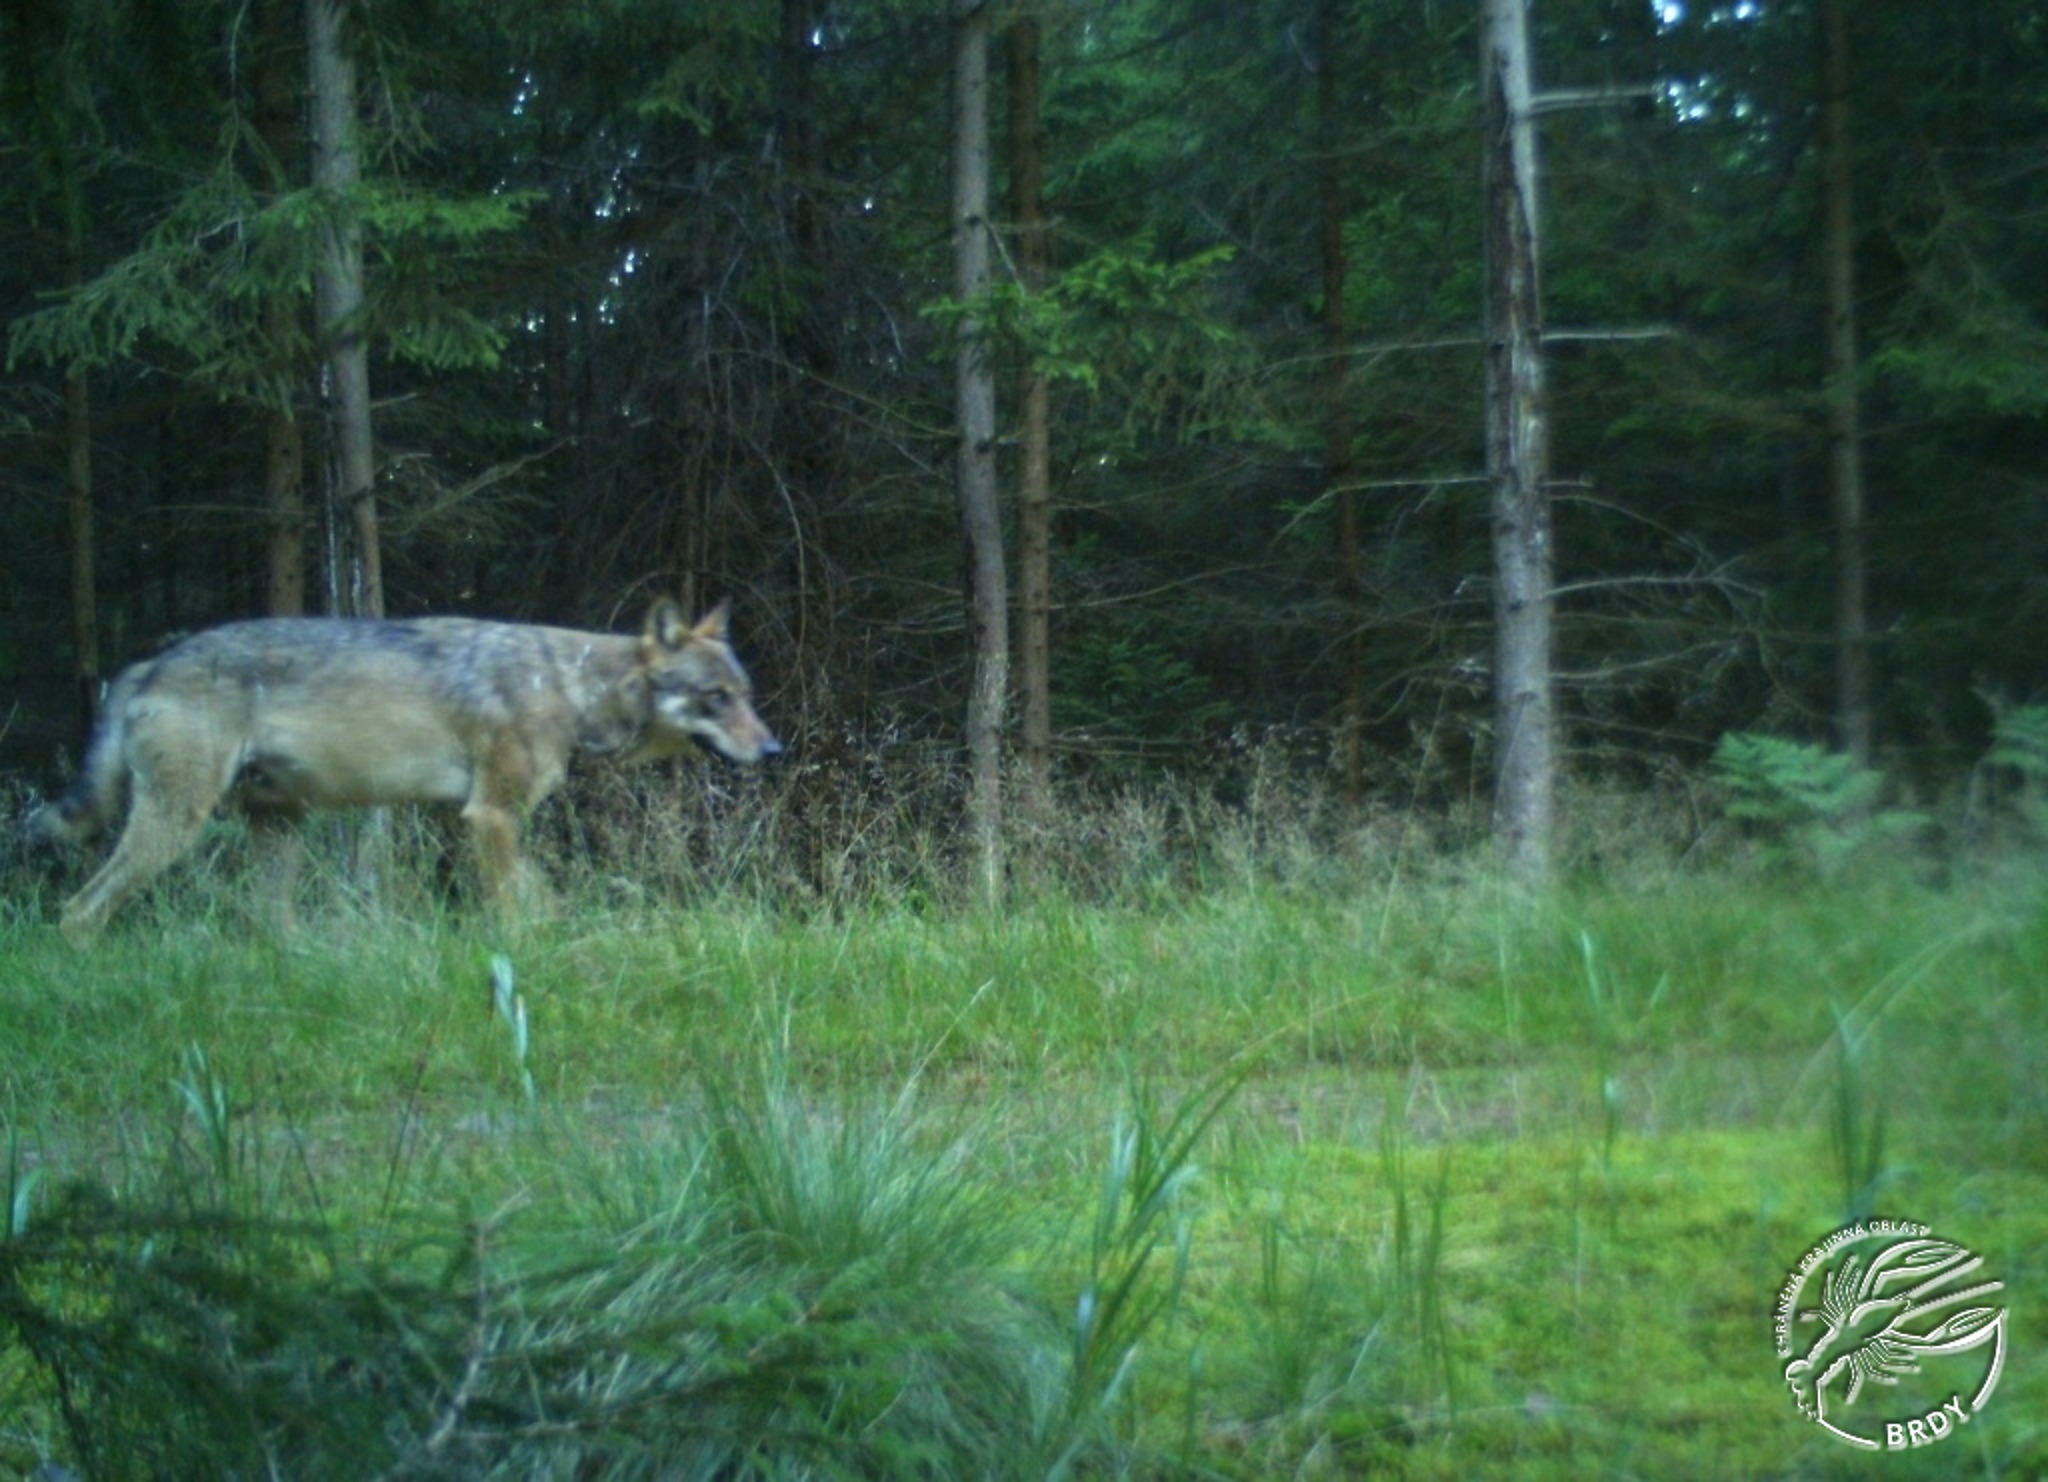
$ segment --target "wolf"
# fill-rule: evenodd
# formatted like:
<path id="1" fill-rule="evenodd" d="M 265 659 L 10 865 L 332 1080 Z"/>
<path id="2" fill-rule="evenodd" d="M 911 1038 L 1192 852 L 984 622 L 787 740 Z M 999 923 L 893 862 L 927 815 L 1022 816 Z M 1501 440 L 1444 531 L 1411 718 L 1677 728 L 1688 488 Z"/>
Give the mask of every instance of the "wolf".
<path id="1" fill-rule="evenodd" d="M 419 803 L 458 805 L 473 844 L 487 901 L 511 913 L 525 881 L 519 838 L 526 814 L 561 785 L 573 755 L 640 764 L 700 745 L 744 765 L 776 756 L 783 747 L 753 709 L 751 682 L 729 642 L 727 601 L 693 625 L 674 599 L 654 601 L 638 636 L 456 617 L 404 619 L 274 618 L 235 622 L 194 634 L 123 671 L 110 689 L 74 787 L 30 820 L 31 834 L 60 843 L 85 844 L 107 828 L 128 800 L 127 822 L 111 856 L 62 909 L 61 930 L 76 946 L 90 944 L 117 909 L 190 850 L 217 809 L 243 812 L 287 898 L 299 821 L 309 810 Z"/>

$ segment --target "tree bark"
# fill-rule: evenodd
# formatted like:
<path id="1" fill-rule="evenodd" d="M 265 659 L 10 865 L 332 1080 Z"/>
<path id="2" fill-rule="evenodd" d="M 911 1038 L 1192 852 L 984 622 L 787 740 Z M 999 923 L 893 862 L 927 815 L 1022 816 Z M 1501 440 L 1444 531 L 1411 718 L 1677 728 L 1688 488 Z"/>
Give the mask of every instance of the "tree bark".
<path id="1" fill-rule="evenodd" d="M 972 315 L 962 319 L 955 356 L 956 415 L 958 438 L 956 486 L 967 560 L 967 618 L 972 650 L 972 674 L 966 714 L 966 747 L 969 765 L 968 825 L 984 900 L 993 905 L 1002 894 L 1002 738 L 1008 686 L 1008 595 L 996 475 L 995 392 L 981 322 Z M 990 265 L 988 83 L 989 14 L 986 0 L 956 0 L 954 46 L 952 219 L 955 299 L 963 304 L 976 302 L 988 289 Z"/>
<path id="2" fill-rule="evenodd" d="M 306 0 L 312 182 L 323 197 L 328 223 L 315 271 L 316 316 L 325 355 L 334 447 L 335 495 L 354 537 L 358 567 L 351 606 L 359 615 L 382 617 L 384 609 L 366 342 L 363 333 L 364 279 L 362 237 L 354 196 L 360 181 L 355 68 L 344 35 L 350 0 Z"/>
<path id="3" fill-rule="evenodd" d="M 73 19 L 59 6 L 16 6 L 6 9 L 8 84 L 26 107 L 41 165 L 46 169 L 63 235 L 63 270 L 66 287 L 75 293 L 86 281 L 88 226 L 84 168 L 79 155 L 77 111 L 87 91 L 76 71 L 82 53 L 73 34 Z M 96 544 L 90 387 L 84 363 L 67 364 L 61 386 L 64 505 L 70 574 L 70 623 L 77 722 L 82 741 L 90 737 L 100 697 L 102 662 L 96 574 Z"/>
<path id="4" fill-rule="evenodd" d="M 1317 80 L 1317 136 L 1325 356 L 1324 377 L 1325 478 L 1328 495 L 1335 503 L 1337 572 L 1335 582 L 1340 622 L 1344 625 L 1338 735 L 1338 767 L 1342 796 L 1355 804 L 1363 795 L 1364 627 L 1361 537 L 1356 490 L 1351 489 L 1353 424 L 1350 409 L 1343 182 L 1337 147 L 1339 131 L 1337 0 L 1317 0 L 1315 12 Z"/>
<path id="5" fill-rule="evenodd" d="M 262 331 L 271 365 L 276 401 L 264 408 L 266 455 L 264 481 L 266 602 L 269 614 L 295 617 L 305 612 L 306 562 L 303 438 L 294 402 L 299 368 L 295 351 L 295 321 L 300 309 L 296 295 L 286 287 L 267 289 L 262 309 Z M 257 9 L 252 78 L 256 132 L 265 158 L 261 163 L 273 203 L 288 189 L 297 141 L 295 98 L 285 60 L 293 41 L 289 19 L 290 0 L 262 0 Z"/>
<path id="6" fill-rule="evenodd" d="M 1862 767 L 1871 764 L 1874 730 L 1867 612 L 1866 501 L 1862 453 L 1856 313 L 1855 226 L 1849 108 L 1851 77 L 1846 8 L 1842 0 L 1824 0 L 1820 8 L 1824 59 L 1821 141 L 1826 267 L 1826 406 L 1835 566 L 1833 637 L 1835 653 L 1835 714 L 1838 745 Z"/>
<path id="7" fill-rule="evenodd" d="M 89 388 L 83 368 L 73 367 L 63 381 L 66 508 L 70 551 L 72 636 L 80 734 L 90 736 L 99 700 L 102 670 L 96 588 L 96 544 L 91 447 L 92 429 Z"/>
<path id="8" fill-rule="evenodd" d="M 1019 379 L 1020 439 L 1017 520 L 1019 603 L 1017 648 L 1018 662 L 1019 733 L 1025 808 L 1031 816 L 1043 819 L 1050 809 L 1051 749 L 1050 664 L 1051 566 L 1051 481 L 1049 376 L 1028 360 Z M 1040 67 L 1041 25 L 1035 9 L 1021 9 L 1008 32 L 1009 132 L 1012 220 L 1016 234 L 1018 270 L 1025 293 L 1035 295 L 1044 291 L 1049 258 L 1044 207 Z"/>
<path id="9" fill-rule="evenodd" d="M 265 412 L 265 463 L 264 486 L 266 539 L 266 599 L 268 612 L 274 616 L 300 616 L 306 612 L 306 576 L 303 436 L 295 413 L 290 408 L 272 407 Z M 275 344 L 280 333 L 274 322 L 293 313 L 289 304 L 272 303 L 265 306 L 267 330 Z"/>
<path id="10" fill-rule="evenodd" d="M 1553 556 L 1539 279 L 1539 227 L 1526 0 L 1483 0 L 1482 109 L 1486 287 L 1486 460 L 1492 491 L 1495 640 L 1494 833 L 1504 864 L 1517 878 L 1538 883 L 1548 875 L 1554 825 L 1555 757 L 1552 666 Z"/>
<path id="11" fill-rule="evenodd" d="M 80 736 L 91 737 L 102 688 L 102 662 L 96 572 L 96 518 L 94 494 L 90 387 L 84 365 L 68 366 L 63 383 L 66 518 L 70 550 L 71 624 Z M 87 232 L 85 195 L 79 163 L 53 104 L 50 120 L 65 230 L 66 279 L 74 292 L 85 283 Z"/>

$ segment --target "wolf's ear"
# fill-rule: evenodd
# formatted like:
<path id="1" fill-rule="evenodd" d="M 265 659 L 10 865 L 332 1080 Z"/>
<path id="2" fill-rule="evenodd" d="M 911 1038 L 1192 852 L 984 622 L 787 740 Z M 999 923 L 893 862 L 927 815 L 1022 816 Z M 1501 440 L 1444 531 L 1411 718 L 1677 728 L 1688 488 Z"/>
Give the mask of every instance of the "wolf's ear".
<path id="1" fill-rule="evenodd" d="M 728 598 L 720 601 L 695 627 L 693 632 L 696 637 L 724 642 L 727 638 L 731 602 Z"/>
<path id="2" fill-rule="evenodd" d="M 673 650 L 683 647 L 690 637 L 690 629 L 680 605 L 673 598 L 661 598 L 651 606 L 646 622 L 645 637 L 662 648 Z"/>

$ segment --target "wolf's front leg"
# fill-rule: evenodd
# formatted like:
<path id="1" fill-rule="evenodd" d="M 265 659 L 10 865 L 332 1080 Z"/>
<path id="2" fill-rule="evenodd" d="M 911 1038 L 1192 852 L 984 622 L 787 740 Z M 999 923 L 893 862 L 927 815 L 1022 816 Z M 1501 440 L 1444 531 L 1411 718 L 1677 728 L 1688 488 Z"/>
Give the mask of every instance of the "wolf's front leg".
<path id="1" fill-rule="evenodd" d="M 483 895 L 490 908 L 509 924 L 554 913 L 553 895 L 537 869 L 520 855 L 521 816 L 517 811 L 475 798 L 462 809 L 477 859 Z"/>

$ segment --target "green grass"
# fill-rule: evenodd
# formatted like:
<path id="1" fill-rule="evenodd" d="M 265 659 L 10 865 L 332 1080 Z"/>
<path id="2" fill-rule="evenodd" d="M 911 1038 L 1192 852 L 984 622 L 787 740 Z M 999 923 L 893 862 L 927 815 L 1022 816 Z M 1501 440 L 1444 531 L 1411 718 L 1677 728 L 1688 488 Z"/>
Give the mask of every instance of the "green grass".
<path id="1" fill-rule="evenodd" d="M 1915 1218 L 1978 1252 L 2008 1287 L 2013 1354 L 1990 1410 L 1959 1440 L 1882 1462 L 1886 1476 L 2037 1475 L 2048 1462 L 2048 1339 L 2036 1315 L 2048 1268 L 2048 885 L 2023 871 L 1935 886 L 1884 874 L 1806 885 L 1731 876 L 1583 886 L 1531 901 L 1479 881 L 1373 882 L 1347 873 L 1235 878 L 1092 903 L 1043 892 L 996 916 L 915 904 L 778 910 L 740 892 L 685 910 L 587 903 L 509 939 L 465 915 L 325 907 L 286 945 L 245 930 L 232 888 L 174 884 L 82 959 L 21 898 L 0 931 L 0 1185 L 13 1234 L 0 1249 L 0 1476 L 54 1461 L 89 1475 L 586 1475 L 1863 1476 L 1873 1464 L 1796 1417 L 1771 1350 L 1770 1307 L 1790 1265 L 1849 1212 Z M 491 978 L 501 953 L 526 1016 L 523 1047 Z"/>

